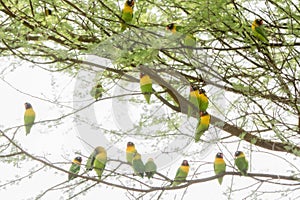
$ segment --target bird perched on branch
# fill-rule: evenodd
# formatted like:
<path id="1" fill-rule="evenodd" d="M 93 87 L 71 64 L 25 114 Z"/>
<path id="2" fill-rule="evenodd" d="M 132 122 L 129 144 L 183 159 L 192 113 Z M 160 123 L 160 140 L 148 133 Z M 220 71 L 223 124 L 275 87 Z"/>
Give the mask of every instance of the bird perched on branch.
<path id="1" fill-rule="evenodd" d="M 135 154 L 132 161 L 132 166 L 135 173 L 137 175 L 143 178 L 144 177 L 145 167 L 145 166 L 141 158 L 141 154 L 137 153 L 135 153 Z"/>
<path id="2" fill-rule="evenodd" d="M 134 4 L 134 0 L 126 0 L 126 1 L 122 10 L 122 14 L 121 18 L 125 21 L 121 23 L 121 31 L 123 32 L 127 28 L 127 24 L 131 23 L 133 18 L 133 12 Z"/>
<path id="3" fill-rule="evenodd" d="M 253 22 L 251 27 L 253 35 L 261 41 L 265 43 L 269 43 L 268 39 L 265 33 L 263 26 L 263 20 L 261 19 L 255 19 Z"/>
<path id="4" fill-rule="evenodd" d="M 226 170 L 226 164 L 223 158 L 223 153 L 219 153 L 221 152 L 217 153 L 215 158 L 214 165 L 214 171 L 216 175 L 224 173 Z M 218 181 L 221 186 L 223 179 L 223 177 L 220 177 L 219 179 L 218 177 Z"/>
<path id="5" fill-rule="evenodd" d="M 189 57 L 191 57 L 192 56 L 193 48 L 197 47 L 196 46 L 196 38 L 190 33 L 185 33 L 184 31 L 184 27 L 182 26 L 178 26 L 174 23 L 170 23 L 172 24 L 167 25 L 166 29 L 169 30 L 174 33 L 179 32 L 177 33 L 185 34 L 185 36 L 183 42 L 184 46 L 186 46 L 186 52 Z"/>
<path id="6" fill-rule="evenodd" d="M 94 169 L 98 176 L 99 180 L 101 180 L 101 177 L 105 168 L 107 160 L 107 153 L 105 149 L 103 147 L 99 146 L 97 147 L 96 147 L 89 157 L 87 162 L 86 167 L 87 170 L 91 170 Z"/>
<path id="7" fill-rule="evenodd" d="M 82 161 L 82 158 L 80 157 L 76 157 L 72 162 L 72 164 L 69 170 L 69 172 L 75 173 L 73 174 L 70 174 L 68 176 L 68 180 L 72 180 L 72 179 L 76 178 L 76 175 L 73 175 L 76 174 L 78 174 L 80 170 L 80 166 Z"/>
<path id="8" fill-rule="evenodd" d="M 210 116 L 205 110 L 204 112 L 200 111 L 200 115 L 199 119 L 195 133 L 195 142 L 197 142 L 201 139 L 200 138 L 203 134 L 203 133 L 209 129 L 210 121 Z"/>
<path id="9" fill-rule="evenodd" d="M 126 154 L 126 159 L 129 164 L 132 165 L 132 161 L 134 156 L 137 152 L 137 151 L 133 142 L 129 142 L 127 143 Z"/>
<path id="10" fill-rule="evenodd" d="M 182 164 L 181 165 L 178 169 L 176 175 L 172 184 L 171 187 L 180 185 L 182 183 L 185 181 L 186 181 L 187 175 L 188 177 L 189 169 L 189 164 L 187 160 L 183 160 Z"/>
<path id="11" fill-rule="evenodd" d="M 35 111 L 33 109 L 31 104 L 26 102 L 24 105 L 25 105 L 25 110 L 26 108 L 24 115 L 24 122 L 26 133 L 26 135 L 29 134 L 34 123 L 35 119 Z"/>
<path id="12" fill-rule="evenodd" d="M 245 159 L 245 154 L 241 151 L 236 151 L 235 154 L 235 164 L 243 176 L 247 175 L 248 166 L 248 162 L 246 158 Z"/>
<path id="13" fill-rule="evenodd" d="M 150 76 L 143 73 L 140 73 L 140 85 L 141 91 L 143 94 L 145 98 L 147 103 L 149 104 L 150 102 L 151 95 L 153 92 L 152 85 L 152 81 L 150 77 L 148 77 Z"/>
<path id="14" fill-rule="evenodd" d="M 155 164 L 153 159 L 151 158 L 149 158 L 145 165 L 145 172 L 146 176 L 150 179 L 150 178 L 154 178 L 153 177 L 156 172 L 157 168 L 156 164 Z"/>
<path id="15" fill-rule="evenodd" d="M 93 87 L 91 91 L 90 90 L 90 95 L 96 99 L 94 100 L 97 100 L 102 97 L 102 95 L 103 91 L 104 91 L 102 86 L 101 83 L 97 83 L 97 85 Z"/>

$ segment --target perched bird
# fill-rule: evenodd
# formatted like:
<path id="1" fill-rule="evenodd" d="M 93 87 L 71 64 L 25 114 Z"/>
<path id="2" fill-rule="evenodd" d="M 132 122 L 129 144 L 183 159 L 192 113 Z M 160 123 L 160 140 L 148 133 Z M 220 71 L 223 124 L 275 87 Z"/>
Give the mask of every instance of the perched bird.
<path id="1" fill-rule="evenodd" d="M 131 22 L 133 18 L 133 12 L 134 4 L 134 0 L 126 0 L 126 1 L 122 10 L 122 14 L 121 18 L 125 21 L 121 23 L 121 31 L 125 31 L 125 30 L 127 27 L 127 23 L 131 23 Z"/>
<path id="2" fill-rule="evenodd" d="M 73 174 L 70 174 L 68 176 L 68 180 L 72 180 L 72 179 L 76 178 L 76 175 L 73 175 L 76 174 L 78 174 L 80 170 L 80 166 L 82 161 L 82 158 L 80 157 L 76 157 L 73 161 L 71 166 L 69 170 L 69 172 L 75 173 Z"/>
<path id="3" fill-rule="evenodd" d="M 25 110 L 26 108 L 24 116 L 24 123 L 26 131 L 26 135 L 29 134 L 32 127 L 34 123 L 35 119 L 35 113 L 33 109 L 31 104 L 26 102 L 24 105 L 25 105 Z"/>
<path id="4" fill-rule="evenodd" d="M 132 161 L 134 156 L 137 152 L 137 149 L 136 151 L 134 143 L 130 142 L 127 143 L 126 154 L 126 159 L 129 164 L 132 164 Z"/>
<path id="5" fill-rule="evenodd" d="M 146 176 L 150 179 L 151 177 L 152 179 L 155 173 L 156 173 L 157 167 L 152 158 L 149 158 L 145 165 L 145 172 Z"/>
<path id="6" fill-rule="evenodd" d="M 92 88 L 90 92 L 90 95 L 96 99 L 97 100 L 102 97 L 102 95 L 103 91 L 104 91 L 102 86 L 101 83 L 97 83 L 97 85 Z"/>
<path id="7" fill-rule="evenodd" d="M 193 112 L 206 111 L 206 110 L 208 107 L 209 102 L 204 89 L 200 89 L 196 86 L 195 85 L 191 85 L 190 88 L 189 101 L 197 108 L 198 108 L 197 110 L 193 111 L 193 107 L 192 106 L 188 106 L 188 117 L 190 117 L 192 113 Z"/>
<path id="8" fill-rule="evenodd" d="M 209 103 L 208 98 L 206 95 L 206 93 L 204 89 L 199 89 L 199 111 L 205 112 L 207 110 L 208 106 Z"/>
<path id="9" fill-rule="evenodd" d="M 235 154 L 235 164 L 241 173 L 241 174 L 245 176 L 246 175 L 247 175 L 248 166 L 248 162 L 245 157 L 244 153 L 240 151 L 236 151 Z"/>
<path id="10" fill-rule="evenodd" d="M 190 48 L 186 48 L 188 49 L 186 51 L 189 56 L 193 55 L 192 54 L 193 49 L 191 49 L 196 47 L 196 38 L 190 33 L 184 33 L 184 27 L 180 26 L 178 26 L 174 23 L 170 23 L 172 24 L 167 25 L 166 29 L 169 30 L 174 33 L 178 32 L 184 34 L 185 34 L 184 40 L 183 43 L 186 47 L 191 47 Z"/>
<path id="11" fill-rule="evenodd" d="M 223 153 L 217 153 L 215 158 L 214 165 L 214 170 L 216 175 L 224 173 L 226 170 L 226 164 L 223 158 Z M 221 186 L 223 179 L 223 177 L 220 177 L 219 179 L 218 177 L 218 181 Z"/>
<path id="12" fill-rule="evenodd" d="M 198 108 L 200 107 L 199 103 L 200 105 L 200 99 L 199 90 L 197 86 L 193 85 L 191 85 L 190 88 L 189 101 L 197 108 Z M 188 106 L 188 117 L 190 117 L 192 115 L 193 111 L 194 110 L 192 106 Z M 195 110 L 195 112 L 200 112 L 197 110 Z"/>
<path id="13" fill-rule="evenodd" d="M 195 133 L 195 142 L 198 142 L 199 141 L 201 136 L 202 136 L 204 132 L 208 130 L 210 122 L 210 116 L 206 111 L 204 112 L 200 111 L 200 116 L 197 126 Z"/>
<path id="14" fill-rule="evenodd" d="M 44 8 L 45 16 L 53 15 L 52 14 L 52 10 L 48 8 L 45 6 Z"/>
<path id="15" fill-rule="evenodd" d="M 178 169 L 176 175 L 172 184 L 171 187 L 180 185 L 182 183 L 185 181 L 189 171 L 189 165 L 187 160 L 183 160 L 183 161 L 181 165 Z"/>
<path id="16" fill-rule="evenodd" d="M 253 35 L 261 41 L 267 43 L 269 42 L 263 28 L 262 23 L 263 25 L 263 20 L 261 19 L 255 19 L 253 22 L 251 27 Z"/>
<path id="17" fill-rule="evenodd" d="M 151 78 L 147 75 L 143 73 L 140 73 L 140 85 L 141 91 L 143 94 L 148 104 L 150 103 L 150 98 L 153 91 L 152 88 L 152 82 Z"/>
<path id="18" fill-rule="evenodd" d="M 88 170 L 92 170 L 93 168 L 96 172 L 98 176 L 99 180 L 101 180 L 101 177 L 106 165 L 107 159 L 107 154 L 106 150 L 103 147 L 99 146 L 95 148 L 91 155 L 90 155 L 86 164 L 86 169 Z"/>
<path id="19" fill-rule="evenodd" d="M 132 166 L 135 174 L 143 178 L 144 176 L 145 168 L 144 163 L 143 163 L 141 158 L 141 154 L 137 153 L 135 153 L 135 154 L 132 161 Z"/>

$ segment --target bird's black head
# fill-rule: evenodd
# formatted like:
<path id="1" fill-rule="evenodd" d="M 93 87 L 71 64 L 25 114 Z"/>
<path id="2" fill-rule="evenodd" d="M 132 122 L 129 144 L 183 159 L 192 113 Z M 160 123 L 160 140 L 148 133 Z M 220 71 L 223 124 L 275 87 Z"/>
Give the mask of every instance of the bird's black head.
<path id="1" fill-rule="evenodd" d="M 132 142 L 128 142 L 127 145 L 127 147 L 134 146 L 134 143 Z"/>
<path id="2" fill-rule="evenodd" d="M 96 88 L 102 88 L 102 86 L 99 82 L 96 86 Z"/>
<path id="3" fill-rule="evenodd" d="M 200 111 L 199 114 L 200 116 L 204 116 L 209 114 L 205 111 Z"/>
<path id="4" fill-rule="evenodd" d="M 166 29 L 169 30 L 173 30 L 175 25 L 175 23 L 170 23 L 172 24 L 167 25 Z"/>
<path id="5" fill-rule="evenodd" d="M 235 153 L 235 157 L 237 157 L 241 155 L 242 154 L 244 153 L 240 151 L 236 151 Z"/>
<path id="6" fill-rule="evenodd" d="M 195 85 L 191 85 L 190 87 L 190 91 L 195 91 L 199 88 Z"/>
<path id="7" fill-rule="evenodd" d="M 223 153 L 220 152 L 216 154 L 216 158 L 223 158 Z"/>
<path id="8" fill-rule="evenodd" d="M 261 19 L 256 19 L 255 22 L 256 20 L 256 24 L 260 25 L 259 26 L 263 24 L 263 20 Z"/>
<path id="9" fill-rule="evenodd" d="M 29 109 L 33 107 L 32 106 L 30 103 L 27 102 L 23 105 L 25 105 L 25 109 Z"/>
<path id="10" fill-rule="evenodd" d="M 82 162 L 82 158 L 79 156 L 75 158 L 75 160 L 81 163 Z"/>
<path id="11" fill-rule="evenodd" d="M 201 88 L 200 90 L 199 88 L 199 93 L 201 94 L 205 94 L 207 92 L 205 90 Z"/>
<path id="12" fill-rule="evenodd" d="M 183 160 L 182 164 L 180 165 L 185 166 L 189 166 L 189 164 L 187 160 Z"/>
<path id="13" fill-rule="evenodd" d="M 128 6 L 132 7 L 134 4 L 134 0 L 127 0 L 126 3 Z"/>

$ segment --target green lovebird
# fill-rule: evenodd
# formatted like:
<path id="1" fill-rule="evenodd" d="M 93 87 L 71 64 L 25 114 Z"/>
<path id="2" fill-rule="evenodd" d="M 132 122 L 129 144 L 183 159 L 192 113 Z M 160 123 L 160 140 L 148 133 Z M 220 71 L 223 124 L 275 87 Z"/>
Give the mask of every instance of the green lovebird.
<path id="1" fill-rule="evenodd" d="M 191 85 L 190 88 L 189 101 L 198 109 L 194 111 L 192 106 L 188 106 L 188 117 L 190 117 L 191 116 L 193 112 L 206 111 L 206 110 L 208 107 L 209 102 L 204 89 L 200 89 L 196 86 L 195 85 Z"/>
<path id="2" fill-rule="evenodd" d="M 101 177 L 106 165 L 107 159 L 107 154 L 106 150 L 103 147 L 99 146 L 98 147 L 97 146 L 89 157 L 87 162 L 86 167 L 87 170 L 92 170 L 93 168 L 96 172 L 98 176 L 99 180 L 101 180 Z"/>
<path id="3" fill-rule="evenodd" d="M 90 92 L 90 95 L 97 100 L 102 97 L 103 91 L 104 91 L 102 86 L 101 83 L 97 83 L 97 85 L 92 88 Z"/>
<path id="4" fill-rule="evenodd" d="M 216 175 L 224 173 L 226 170 L 226 164 L 223 158 L 223 153 L 219 153 L 221 152 L 217 153 L 215 158 L 214 165 L 214 171 Z M 219 179 L 218 177 L 218 181 L 221 186 L 223 179 L 223 177 L 220 177 Z"/>
<path id="5" fill-rule="evenodd" d="M 129 142 L 127 143 L 126 154 L 126 159 L 129 164 L 132 165 L 132 161 L 134 156 L 137 152 L 137 151 L 133 142 Z"/>
<path id="6" fill-rule="evenodd" d="M 134 0 L 126 0 L 126 1 L 122 10 L 122 14 L 121 18 L 125 21 L 121 23 L 121 31 L 125 31 L 125 30 L 127 27 L 127 23 L 131 23 L 131 22 L 133 18 L 133 14 Z"/>
<path id="7" fill-rule="evenodd" d="M 32 127 L 34 123 L 35 119 L 35 113 L 33 109 L 31 104 L 26 102 L 24 105 L 25 105 L 25 110 L 26 108 L 24 115 L 24 122 L 26 133 L 26 135 L 29 134 Z"/>
<path id="8" fill-rule="evenodd" d="M 44 7 L 45 16 L 53 15 L 52 14 L 52 10 L 46 7 Z"/>
<path id="9" fill-rule="evenodd" d="M 152 82 L 151 78 L 147 75 L 143 73 L 140 73 L 140 85 L 141 91 L 143 94 L 148 104 L 150 103 L 150 98 L 153 91 L 152 88 Z"/>
<path id="10" fill-rule="evenodd" d="M 203 89 L 199 89 L 199 111 L 205 112 L 207 109 L 209 104 L 208 97 L 206 95 L 206 91 Z"/>
<path id="11" fill-rule="evenodd" d="M 132 166 L 135 174 L 143 178 L 144 177 L 145 167 L 143 161 L 142 163 L 141 155 L 138 153 L 136 153 L 133 158 L 132 162 Z"/>
<path id="12" fill-rule="evenodd" d="M 206 111 L 204 112 L 200 111 L 200 116 L 197 126 L 195 133 L 195 142 L 198 142 L 199 141 L 201 136 L 202 136 L 204 132 L 208 130 L 210 122 L 210 116 Z"/>
<path id="13" fill-rule="evenodd" d="M 185 45 L 187 49 L 186 52 L 190 58 L 192 56 L 193 48 L 197 47 L 196 46 L 196 39 L 192 34 L 188 33 L 184 33 L 184 27 L 180 26 L 178 26 L 174 23 L 170 23 L 172 24 L 167 25 L 166 29 L 169 30 L 174 33 L 178 32 L 184 34 L 185 34 L 184 41 L 183 40 L 184 47 Z"/>
<path id="14" fill-rule="evenodd" d="M 82 158 L 80 157 L 76 157 L 72 162 L 72 164 L 69 170 L 69 172 L 75 173 L 73 174 L 69 174 L 68 175 L 68 180 L 71 180 L 77 177 L 78 176 L 74 175 L 75 174 L 78 174 L 80 170 L 80 166 L 82 161 Z"/>
<path id="15" fill-rule="evenodd" d="M 146 176 L 150 179 L 151 177 L 152 179 L 155 173 L 156 173 L 157 167 L 152 158 L 149 158 L 145 165 L 145 172 Z"/>
<path id="16" fill-rule="evenodd" d="M 262 23 L 263 25 L 263 20 L 259 19 L 255 19 L 252 24 L 251 29 L 252 29 L 253 35 L 261 41 L 267 43 L 269 42 L 263 28 Z"/>
<path id="17" fill-rule="evenodd" d="M 240 151 L 236 151 L 235 154 L 235 164 L 243 176 L 247 175 L 248 166 L 248 162 L 245 157 L 244 153 Z"/>
<path id="18" fill-rule="evenodd" d="M 185 181 L 189 171 L 189 165 L 187 160 L 183 160 L 182 164 L 181 165 L 178 169 L 176 175 L 172 184 L 171 187 L 180 185 L 182 183 Z"/>

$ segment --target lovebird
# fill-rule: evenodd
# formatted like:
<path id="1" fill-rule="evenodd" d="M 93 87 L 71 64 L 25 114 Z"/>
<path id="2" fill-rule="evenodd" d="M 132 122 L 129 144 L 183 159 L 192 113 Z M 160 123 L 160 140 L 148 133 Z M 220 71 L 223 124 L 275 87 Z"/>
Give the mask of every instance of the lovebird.
<path id="1" fill-rule="evenodd" d="M 99 146 L 95 148 L 91 155 L 90 155 L 86 164 L 86 169 L 88 170 L 92 170 L 93 168 L 96 172 L 98 176 L 99 180 L 101 180 L 101 177 L 106 165 L 107 159 L 107 154 L 106 150 L 103 147 Z"/>
<path id="2" fill-rule="evenodd" d="M 251 27 L 253 35 L 261 41 L 265 43 L 268 43 L 269 42 L 266 35 L 264 31 L 264 29 L 262 25 L 263 24 L 263 20 L 259 19 L 255 19 L 253 22 Z"/>
<path id="3" fill-rule="evenodd" d="M 197 108 L 201 107 L 200 106 L 200 96 L 198 87 L 194 85 L 191 85 L 190 88 L 189 101 Z M 188 106 L 188 117 L 190 117 L 191 116 L 193 112 L 193 108 L 192 106 Z M 194 110 L 198 112 L 200 111 L 196 110 Z"/>
<path id="4" fill-rule="evenodd" d="M 193 111 L 193 107 L 192 106 L 188 106 L 188 116 L 189 118 L 192 114 L 192 112 L 206 111 L 207 108 L 209 103 L 208 98 L 204 89 L 200 89 L 196 86 L 195 85 L 191 85 L 190 88 L 189 100 L 198 110 Z"/>
<path id="5" fill-rule="evenodd" d="M 25 110 L 26 108 L 24 115 L 24 122 L 26 133 L 26 135 L 29 134 L 34 123 L 35 119 L 35 111 L 33 109 L 31 104 L 26 102 L 24 105 L 25 105 Z"/>
<path id="6" fill-rule="evenodd" d="M 129 164 L 132 164 L 132 161 L 134 156 L 137 152 L 136 148 L 135 147 L 134 143 L 130 142 L 127 143 L 126 154 L 126 159 Z"/>
<path id="7" fill-rule="evenodd" d="M 143 94 L 148 104 L 150 103 L 150 98 L 153 91 L 152 88 L 152 82 L 151 78 L 147 75 L 143 73 L 140 73 L 140 87 L 141 91 Z"/>
<path id="8" fill-rule="evenodd" d="M 148 178 L 148 179 L 153 178 L 153 177 L 156 172 L 157 168 L 156 164 L 155 164 L 153 159 L 151 158 L 149 158 L 146 163 L 145 166 L 145 173 Z"/>
<path id="9" fill-rule="evenodd" d="M 178 26 L 174 23 L 170 23 L 172 24 L 167 25 L 166 29 L 169 30 L 174 33 L 178 32 L 184 34 L 185 34 L 184 40 L 183 43 L 187 48 L 186 53 L 190 56 L 192 55 L 193 49 L 191 49 L 196 47 L 196 39 L 192 34 L 188 33 L 184 33 L 183 31 L 184 27 L 180 26 Z"/>
<path id="10" fill-rule="evenodd" d="M 101 83 L 97 83 L 97 85 L 92 88 L 90 92 L 90 95 L 97 100 L 102 97 L 103 91 L 104 91 L 102 86 Z"/>
<path id="11" fill-rule="evenodd" d="M 46 7 L 44 7 L 45 16 L 53 15 L 52 14 L 52 10 Z"/>
<path id="12" fill-rule="evenodd" d="M 223 158 L 223 153 L 219 153 L 221 152 L 217 153 L 215 158 L 214 165 L 214 171 L 216 175 L 223 173 L 226 171 L 226 164 Z M 220 177 L 219 179 L 218 177 L 218 181 L 221 186 L 223 179 L 223 177 Z"/>
<path id="13" fill-rule="evenodd" d="M 247 175 L 248 166 L 248 162 L 245 157 L 244 153 L 240 151 L 236 151 L 235 154 L 235 164 L 243 176 Z"/>
<path id="14" fill-rule="evenodd" d="M 172 184 L 171 187 L 180 185 L 182 183 L 185 181 L 189 171 L 189 165 L 187 160 L 183 160 L 183 161 L 181 165 L 178 169 L 176 175 Z"/>
<path id="15" fill-rule="evenodd" d="M 199 89 L 199 100 L 200 98 L 199 105 L 199 111 L 205 112 L 207 110 L 209 103 L 208 98 L 206 94 L 206 91 L 203 89 Z"/>
<path id="16" fill-rule="evenodd" d="M 204 132 L 208 130 L 210 122 L 210 116 L 206 111 L 204 112 L 200 111 L 200 116 L 197 126 L 195 133 L 195 142 L 198 142 L 199 141 L 201 136 L 202 136 Z"/>
<path id="17" fill-rule="evenodd" d="M 144 177 L 145 167 L 143 162 L 141 158 L 141 154 L 137 153 L 135 153 L 135 154 L 132 161 L 132 166 L 135 174 L 143 178 Z"/>
<path id="18" fill-rule="evenodd" d="M 80 166 L 82 161 L 82 158 L 80 157 L 76 157 L 72 162 L 72 164 L 69 170 L 69 172 L 71 172 L 75 174 L 78 174 L 80 170 Z M 77 177 L 75 176 L 77 175 L 70 174 L 68 174 L 68 179 L 69 181 Z"/>
<path id="19" fill-rule="evenodd" d="M 121 30 L 123 33 L 127 27 L 127 23 L 131 23 L 131 22 L 133 18 L 133 12 L 134 4 L 134 0 L 126 0 L 126 1 L 122 10 L 122 14 L 121 18 L 125 21 L 121 23 Z"/>

